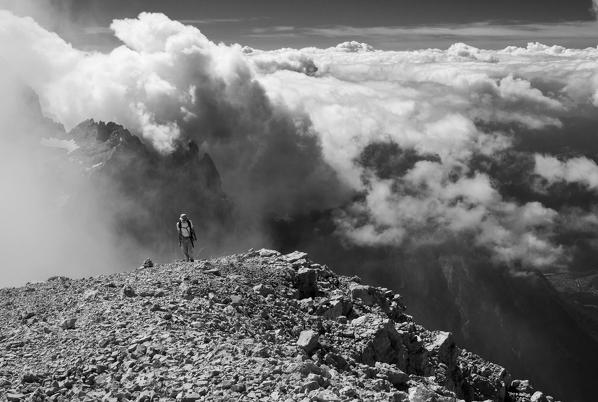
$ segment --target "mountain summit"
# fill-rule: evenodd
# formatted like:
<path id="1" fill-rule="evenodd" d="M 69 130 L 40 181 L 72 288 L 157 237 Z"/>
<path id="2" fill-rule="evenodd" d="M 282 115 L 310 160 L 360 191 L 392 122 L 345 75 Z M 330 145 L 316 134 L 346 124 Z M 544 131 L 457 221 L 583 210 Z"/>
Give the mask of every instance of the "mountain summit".
<path id="1" fill-rule="evenodd" d="M 533 389 L 528 381 L 512 379 L 507 370 L 458 347 L 449 332 L 426 330 L 405 313 L 401 296 L 387 289 L 362 284 L 358 277 L 339 276 L 326 266 L 311 262 L 305 252 L 282 253 L 263 249 L 194 263 L 148 264 L 134 271 L 75 280 L 59 277 L 17 288 L 0 289 L 0 348 L 5 351 L 0 358 L 0 398 L 4 400 L 58 401 L 75 400 L 132 401 L 178 400 L 237 401 L 267 400 L 276 401 L 487 401 L 553 401 L 551 397 Z"/>

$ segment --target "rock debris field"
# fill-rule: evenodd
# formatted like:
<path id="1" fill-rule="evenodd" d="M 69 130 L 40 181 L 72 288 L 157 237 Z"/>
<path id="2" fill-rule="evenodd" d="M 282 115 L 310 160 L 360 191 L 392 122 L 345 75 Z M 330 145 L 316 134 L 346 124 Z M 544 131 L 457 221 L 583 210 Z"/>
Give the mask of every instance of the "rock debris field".
<path id="1" fill-rule="evenodd" d="M 153 266 L 149 261 L 135 271 L 76 280 L 60 277 L 22 287 L 0 289 L 0 400 L 17 401 L 401 401 L 553 401 L 551 397 L 535 390 L 528 381 L 512 379 L 507 370 L 457 346 L 449 332 L 429 331 L 418 325 L 406 313 L 400 296 L 387 289 L 362 284 L 359 278 L 339 276 L 327 267 L 310 261 L 306 254 L 299 252 L 283 255 L 275 251 L 262 249 L 215 259 Z"/>

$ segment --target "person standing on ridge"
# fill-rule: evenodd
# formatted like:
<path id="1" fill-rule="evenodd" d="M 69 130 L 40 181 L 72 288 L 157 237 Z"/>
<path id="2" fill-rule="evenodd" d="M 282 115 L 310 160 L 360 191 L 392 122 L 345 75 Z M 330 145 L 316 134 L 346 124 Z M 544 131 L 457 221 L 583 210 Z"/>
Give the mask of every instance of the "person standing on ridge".
<path id="1" fill-rule="evenodd" d="M 177 229 L 180 247 L 181 247 L 186 261 L 194 261 L 192 254 L 192 248 L 194 248 L 194 243 L 197 239 L 195 233 L 192 222 L 187 216 L 184 212 L 180 217 L 177 223 Z"/>

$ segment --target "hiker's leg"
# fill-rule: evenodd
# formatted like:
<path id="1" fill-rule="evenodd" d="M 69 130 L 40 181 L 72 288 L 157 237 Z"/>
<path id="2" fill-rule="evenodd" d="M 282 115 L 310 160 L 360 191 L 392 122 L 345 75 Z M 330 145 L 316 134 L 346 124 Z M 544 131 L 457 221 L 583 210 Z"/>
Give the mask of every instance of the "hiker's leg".
<path id="1" fill-rule="evenodd" d="M 191 259 L 191 243 L 190 239 L 187 239 L 186 248 L 186 253 L 187 261 L 190 261 Z"/>
<path id="2" fill-rule="evenodd" d="M 192 247 L 191 242 L 189 242 L 188 252 L 189 260 L 189 261 L 193 262 L 194 261 L 193 254 L 193 245 Z"/>
<path id="3" fill-rule="evenodd" d="M 185 261 L 188 261 L 189 259 L 189 239 L 185 238 L 183 238 L 182 241 L 181 246 L 183 253 Z"/>

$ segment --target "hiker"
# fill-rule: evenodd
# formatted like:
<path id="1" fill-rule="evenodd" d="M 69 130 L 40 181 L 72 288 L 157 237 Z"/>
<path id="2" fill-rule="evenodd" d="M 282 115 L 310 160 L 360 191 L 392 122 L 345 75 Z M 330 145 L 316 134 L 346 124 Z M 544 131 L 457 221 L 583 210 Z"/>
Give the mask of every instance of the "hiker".
<path id="1" fill-rule="evenodd" d="M 191 250 L 194 246 L 194 241 L 197 240 L 193 226 L 192 221 L 183 212 L 180 217 L 177 223 L 177 229 L 180 247 L 181 247 L 186 261 L 194 261 Z"/>

